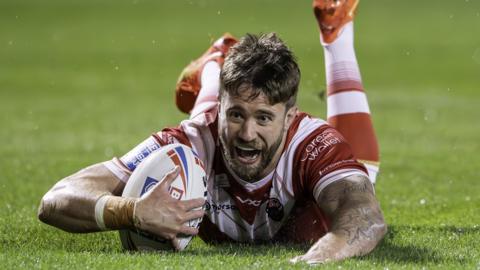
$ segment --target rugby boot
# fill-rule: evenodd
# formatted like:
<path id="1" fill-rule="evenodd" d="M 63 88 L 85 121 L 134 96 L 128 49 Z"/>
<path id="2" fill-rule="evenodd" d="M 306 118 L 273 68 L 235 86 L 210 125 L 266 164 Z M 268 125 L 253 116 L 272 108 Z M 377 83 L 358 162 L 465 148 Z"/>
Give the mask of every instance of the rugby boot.
<path id="1" fill-rule="evenodd" d="M 335 41 L 341 32 L 344 25 L 353 20 L 355 12 L 360 0 L 314 0 L 312 5 L 316 19 L 320 29 L 320 35 L 322 44 L 326 45 L 330 44 Z"/>
<path id="2" fill-rule="evenodd" d="M 193 61 L 183 70 L 178 79 L 175 92 L 176 104 L 177 108 L 181 111 L 188 114 L 192 110 L 201 87 L 201 73 L 205 64 L 210 61 L 215 61 L 222 67 L 223 63 L 228 51 L 238 40 L 229 33 L 225 33 L 222 37 L 215 41 L 211 47 L 199 58 Z"/>

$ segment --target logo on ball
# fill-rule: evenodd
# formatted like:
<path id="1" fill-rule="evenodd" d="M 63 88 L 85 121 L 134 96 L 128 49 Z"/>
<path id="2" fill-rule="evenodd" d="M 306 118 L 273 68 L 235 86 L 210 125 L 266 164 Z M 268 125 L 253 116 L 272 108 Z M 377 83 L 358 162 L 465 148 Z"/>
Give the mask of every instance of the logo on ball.
<path id="1" fill-rule="evenodd" d="M 150 177 L 147 177 L 147 179 L 145 181 L 143 188 L 142 188 L 140 196 L 147 192 L 152 188 L 158 183 L 158 180 L 155 179 Z"/>
<path id="2" fill-rule="evenodd" d="M 182 197 L 184 192 L 180 189 L 174 187 L 170 187 L 169 194 L 170 192 L 170 194 L 174 199 L 181 200 Z"/>

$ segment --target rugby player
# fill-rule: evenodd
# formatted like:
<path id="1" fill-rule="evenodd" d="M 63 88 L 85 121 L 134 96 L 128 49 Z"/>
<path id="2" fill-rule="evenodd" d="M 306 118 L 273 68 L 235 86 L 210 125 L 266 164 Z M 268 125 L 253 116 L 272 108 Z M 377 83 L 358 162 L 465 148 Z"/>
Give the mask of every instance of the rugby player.
<path id="1" fill-rule="evenodd" d="M 386 225 L 374 192 L 373 184 L 378 170 L 378 148 L 353 46 L 353 18 L 359 0 L 317 0 L 312 3 L 320 31 L 320 41 L 324 48 L 327 84 L 327 122 L 298 111 L 296 103 L 300 72 L 293 54 L 274 33 L 257 36 L 248 34 L 238 41 L 230 35 L 223 36 L 201 57 L 189 65 L 181 75 L 176 87 L 176 102 L 179 109 L 191 115 L 177 127 L 164 129 L 152 135 L 124 156 L 91 166 L 61 180 L 43 197 L 39 210 L 39 217 L 42 221 L 70 232 L 89 232 L 130 228 L 143 230 L 171 240 L 175 246 L 177 234 L 199 235 L 204 241 L 211 243 L 230 241 L 255 243 L 281 241 L 313 244 L 306 253 L 291 260 L 293 262 L 322 263 L 366 254 L 373 250 L 386 233 Z M 178 169 L 167 174 L 164 181 L 142 198 L 121 198 L 121 193 L 132 172 L 147 155 L 169 143 L 181 143 L 192 147 L 204 162 L 208 179 L 208 197 L 206 202 L 201 199 L 179 201 L 169 197 L 168 186 L 178 174 Z M 184 222 L 206 215 L 199 229 L 186 226 Z M 205 210 L 191 210 L 205 204 Z"/>

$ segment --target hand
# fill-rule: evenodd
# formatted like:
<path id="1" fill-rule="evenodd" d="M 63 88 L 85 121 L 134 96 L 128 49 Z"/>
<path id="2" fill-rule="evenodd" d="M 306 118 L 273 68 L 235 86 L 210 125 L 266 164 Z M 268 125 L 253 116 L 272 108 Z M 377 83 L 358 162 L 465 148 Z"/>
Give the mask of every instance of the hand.
<path id="1" fill-rule="evenodd" d="M 172 198 L 169 192 L 169 188 L 180 172 L 178 165 L 175 169 L 165 175 L 162 181 L 142 196 L 135 204 L 135 208 L 133 216 L 135 227 L 140 230 L 148 232 L 172 241 L 175 248 L 178 249 L 177 234 L 195 235 L 198 234 L 198 229 L 185 225 L 188 221 L 203 217 L 205 210 L 192 210 L 204 206 L 205 199 L 195 199 L 182 201 Z"/>
<path id="2" fill-rule="evenodd" d="M 326 263 L 331 261 L 335 261 L 343 258 L 342 252 L 345 246 L 345 241 L 343 238 L 336 235 L 332 233 L 328 233 L 314 244 L 304 255 L 298 256 L 290 260 L 291 263 L 305 262 L 309 264 L 315 264 Z"/>

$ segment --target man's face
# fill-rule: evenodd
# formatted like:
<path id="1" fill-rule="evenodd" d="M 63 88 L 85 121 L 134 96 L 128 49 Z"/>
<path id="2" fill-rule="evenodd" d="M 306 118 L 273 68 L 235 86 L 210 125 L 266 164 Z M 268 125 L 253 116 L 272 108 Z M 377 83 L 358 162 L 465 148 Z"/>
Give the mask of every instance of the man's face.
<path id="1" fill-rule="evenodd" d="M 222 95 L 220 105 L 218 126 L 223 153 L 228 164 L 235 173 L 241 178 L 246 181 L 251 182 L 258 180 L 265 176 L 273 169 L 279 158 L 284 142 L 286 132 L 296 112 L 296 108 L 292 108 L 287 111 L 284 103 L 270 104 L 267 97 L 263 94 L 252 100 L 249 100 L 250 91 L 245 91 L 241 96 L 233 96 L 226 92 Z"/>

